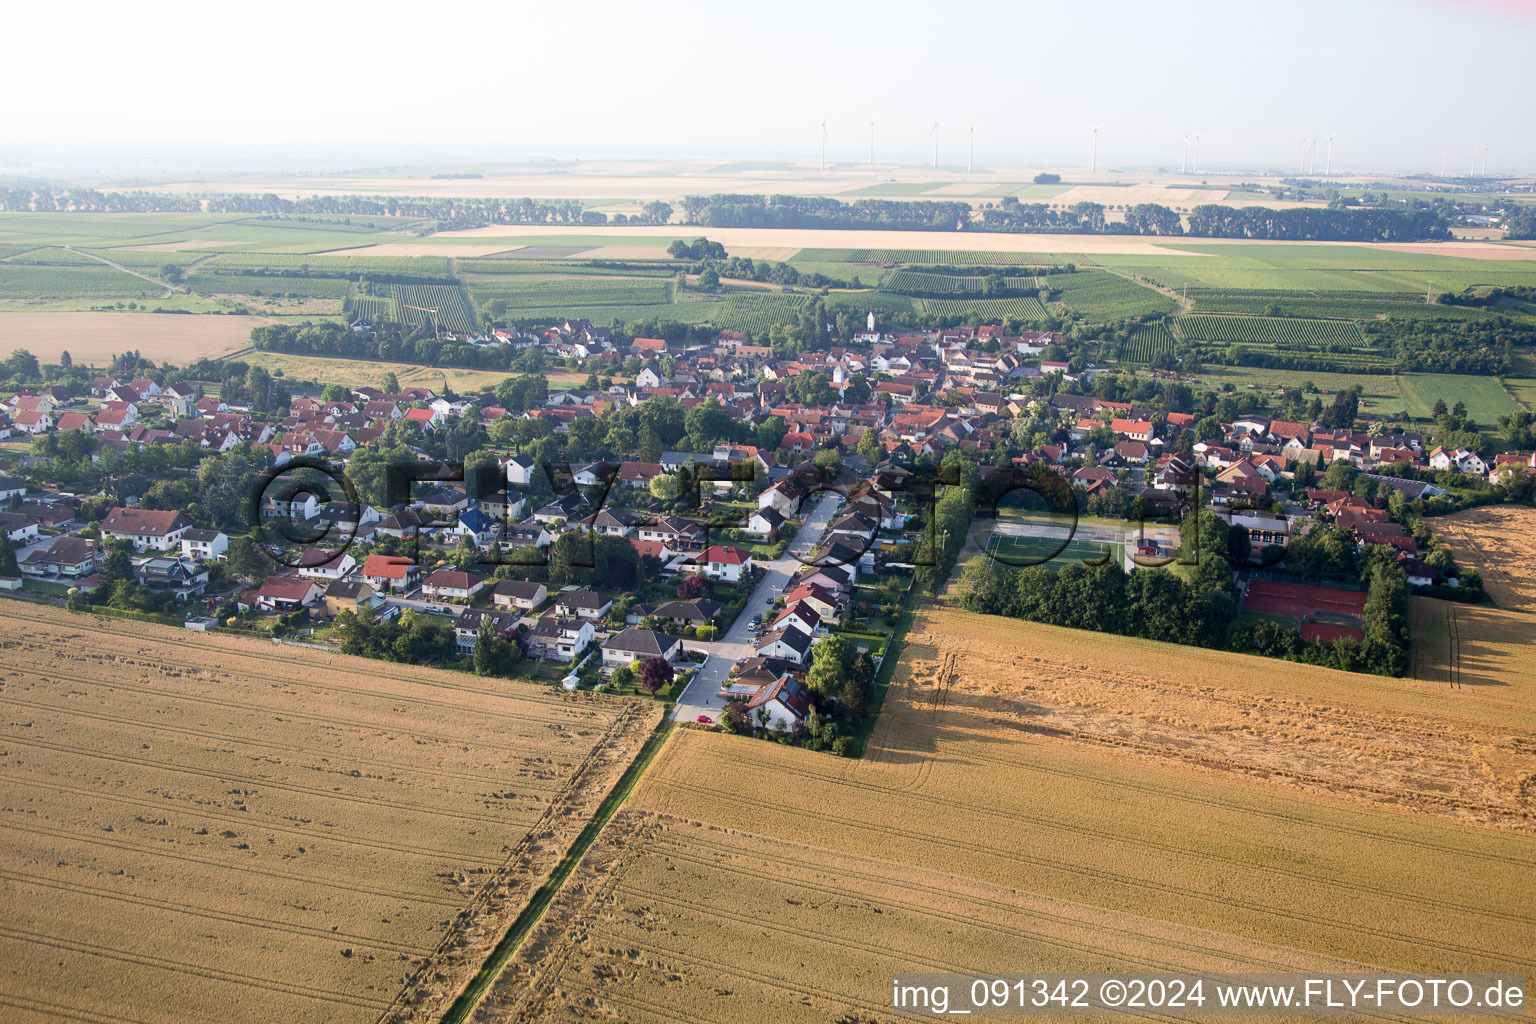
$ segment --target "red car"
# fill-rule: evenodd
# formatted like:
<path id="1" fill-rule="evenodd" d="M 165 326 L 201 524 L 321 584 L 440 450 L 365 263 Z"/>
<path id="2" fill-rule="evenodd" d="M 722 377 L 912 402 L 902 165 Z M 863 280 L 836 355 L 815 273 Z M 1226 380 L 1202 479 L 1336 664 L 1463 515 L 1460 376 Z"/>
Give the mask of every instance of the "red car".
<path id="1" fill-rule="evenodd" d="M 712 717 L 705 715 L 699 715 L 696 720 L 699 724 L 712 724 Z"/>

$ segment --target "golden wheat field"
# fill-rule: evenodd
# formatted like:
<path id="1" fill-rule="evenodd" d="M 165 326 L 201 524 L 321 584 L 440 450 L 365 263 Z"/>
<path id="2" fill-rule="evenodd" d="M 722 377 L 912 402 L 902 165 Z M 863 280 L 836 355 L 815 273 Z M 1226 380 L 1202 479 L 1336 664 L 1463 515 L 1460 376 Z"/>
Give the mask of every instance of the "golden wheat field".
<path id="1" fill-rule="evenodd" d="M 1460 564 L 1468 568 L 1477 568 L 1483 577 L 1486 592 L 1500 607 L 1536 612 L 1536 509 L 1505 505 L 1466 510 L 1433 520 L 1432 528 L 1447 541 Z"/>
<path id="2" fill-rule="evenodd" d="M 660 716 L 656 705 L 552 691 L 545 687 L 375 662 L 9 602 L 0 614 L 0 887 L 0 1018 L 12 1024 L 63 1020 L 241 1024 L 435 1021 L 588 819 Z"/>
<path id="3" fill-rule="evenodd" d="M 185 365 L 203 357 L 215 358 L 249 346 L 252 329 L 272 321 L 250 316 L 199 314 L 164 314 L 133 312 L 0 312 L 0 354 L 26 348 L 44 362 L 57 362 L 65 350 L 76 364 L 107 366 L 116 354 L 137 350 L 145 358 Z"/>
<path id="4" fill-rule="evenodd" d="M 1484 703 L 1425 680 L 1387 680 L 940 610 L 918 616 L 865 760 L 850 761 L 761 741 L 689 730 L 674 734 L 627 807 L 614 819 L 480 1008 L 477 1021 L 888 1021 L 890 975 L 901 971 L 1246 970 L 1393 969 L 1530 971 L 1536 967 L 1536 915 L 1527 896 L 1536 858 L 1531 816 L 1531 709 Z"/>

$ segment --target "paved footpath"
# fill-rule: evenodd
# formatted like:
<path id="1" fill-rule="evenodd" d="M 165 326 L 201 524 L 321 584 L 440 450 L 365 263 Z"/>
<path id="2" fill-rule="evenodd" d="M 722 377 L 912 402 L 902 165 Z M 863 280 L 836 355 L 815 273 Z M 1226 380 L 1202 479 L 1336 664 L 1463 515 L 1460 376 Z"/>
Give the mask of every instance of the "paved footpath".
<path id="1" fill-rule="evenodd" d="M 716 719 L 724 703 L 717 693 L 736 662 L 752 655 L 753 634 L 752 621 L 754 615 L 766 615 L 769 606 L 783 591 L 790 578 L 807 565 L 793 555 L 807 556 L 821 538 L 842 500 L 840 495 L 830 492 L 824 494 L 805 521 L 795 539 L 779 559 L 758 563 L 767 570 L 735 621 L 718 641 L 707 643 L 688 641 L 687 648 L 707 651 L 709 656 L 677 701 L 673 715 L 676 721 L 695 721 L 700 714 Z"/>

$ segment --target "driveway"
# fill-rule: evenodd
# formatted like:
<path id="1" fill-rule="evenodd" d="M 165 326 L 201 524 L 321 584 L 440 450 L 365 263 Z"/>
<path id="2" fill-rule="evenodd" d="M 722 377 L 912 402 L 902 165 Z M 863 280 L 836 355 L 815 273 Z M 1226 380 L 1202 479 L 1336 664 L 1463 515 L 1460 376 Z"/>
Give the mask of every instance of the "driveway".
<path id="1" fill-rule="evenodd" d="M 755 615 L 766 615 L 769 605 L 782 594 L 790 578 L 807 565 L 793 555 L 807 556 L 821 538 L 842 500 L 839 494 L 828 492 L 823 495 L 806 519 L 795 539 L 780 558 L 759 564 L 767 571 L 739 614 L 720 640 L 709 644 L 690 642 L 689 648 L 709 651 L 709 656 L 676 703 L 673 718 L 678 721 L 695 721 L 701 713 L 717 719 L 724 702 L 718 695 L 720 687 L 737 661 L 751 656 L 753 635 L 752 620 Z"/>

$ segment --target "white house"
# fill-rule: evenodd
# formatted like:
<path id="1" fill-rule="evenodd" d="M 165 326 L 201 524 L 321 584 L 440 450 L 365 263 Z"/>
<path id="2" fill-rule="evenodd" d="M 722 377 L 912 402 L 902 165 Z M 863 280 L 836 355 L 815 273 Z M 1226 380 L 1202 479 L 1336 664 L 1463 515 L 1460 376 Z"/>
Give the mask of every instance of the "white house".
<path id="1" fill-rule="evenodd" d="M 179 548 L 181 536 L 193 525 L 178 512 L 117 507 L 110 510 L 100 526 L 102 536 L 129 540 L 136 551 L 166 551 Z"/>
<path id="2" fill-rule="evenodd" d="M 713 578 L 735 582 L 739 581 L 753 569 L 752 555 L 748 552 L 734 547 L 713 545 L 697 556 L 696 561 L 699 571 Z"/>
<path id="3" fill-rule="evenodd" d="M 299 575 L 308 578 L 327 581 L 339 580 L 350 574 L 357 565 L 356 560 L 350 555 L 308 546 L 301 552 L 297 571 Z"/>
<path id="4" fill-rule="evenodd" d="M 468 602 L 485 587 L 485 580 L 476 574 L 464 571 L 450 569 L 445 567 L 437 569 L 423 580 L 421 588 L 423 596 L 448 601 Z"/>
<path id="5" fill-rule="evenodd" d="M 602 645 L 602 668 L 606 673 L 638 661 L 661 658 L 671 662 L 681 651 L 681 642 L 677 637 L 631 626 L 619 632 Z"/>
<path id="6" fill-rule="evenodd" d="M 537 659 L 570 662 L 595 639 L 595 630 L 591 621 L 571 618 L 563 618 L 554 614 L 545 614 L 523 637 L 524 648 L 529 657 Z"/>
<path id="7" fill-rule="evenodd" d="M 225 557 L 230 539 L 218 530 L 192 528 L 185 531 L 182 535 L 180 543 L 182 556 L 199 561 L 212 561 L 221 560 Z"/>

